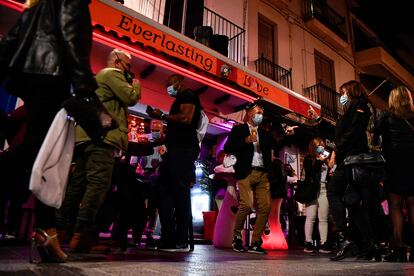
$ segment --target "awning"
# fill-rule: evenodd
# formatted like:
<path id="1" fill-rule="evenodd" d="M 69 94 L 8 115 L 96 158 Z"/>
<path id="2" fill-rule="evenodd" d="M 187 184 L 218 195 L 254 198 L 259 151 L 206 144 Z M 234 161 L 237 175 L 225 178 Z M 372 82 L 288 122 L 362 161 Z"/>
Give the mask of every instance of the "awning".
<path id="1" fill-rule="evenodd" d="M 306 116 L 310 104 L 319 113 L 320 105 L 248 68 L 240 65 L 224 56 L 197 42 L 116 2 L 111 0 L 92 0 L 90 7 L 93 23 L 95 27 L 94 39 L 104 41 L 109 39 L 106 34 L 98 33 L 99 26 L 103 27 L 103 33 L 110 34 L 112 30 L 118 38 L 125 37 L 130 42 L 126 49 L 142 58 L 153 59 L 160 64 L 173 67 L 178 71 L 189 70 L 184 73 L 192 75 L 218 87 L 229 93 L 252 101 L 259 98 L 282 108 L 286 113 L 291 112 Z M 177 65 L 169 61 L 168 57 L 173 57 L 199 70 L 198 72 L 190 71 L 188 66 Z M 155 49 L 155 53 L 150 50 L 142 50 L 138 45 Z M 124 48 L 127 46 L 117 45 Z"/>
<path id="2" fill-rule="evenodd" d="M 320 114 L 320 105 L 293 91 L 244 66 L 240 65 L 215 51 L 199 43 L 112 0 L 92 0 L 90 7 L 94 27 L 93 40 L 109 46 L 123 49 L 140 59 L 165 68 L 173 72 L 185 75 L 206 85 L 246 101 L 253 101 L 260 98 L 275 106 L 282 114 L 291 113 L 306 117 L 310 104 Z M 0 0 L 0 4 L 18 11 L 22 11 L 22 4 L 12 0 Z"/>

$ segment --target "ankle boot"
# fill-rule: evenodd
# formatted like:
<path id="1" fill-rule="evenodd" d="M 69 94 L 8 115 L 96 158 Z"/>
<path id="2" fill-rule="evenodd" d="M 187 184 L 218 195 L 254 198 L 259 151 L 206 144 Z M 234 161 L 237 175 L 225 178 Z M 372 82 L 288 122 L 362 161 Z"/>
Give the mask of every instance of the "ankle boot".
<path id="1" fill-rule="evenodd" d="M 407 262 L 407 255 L 406 248 L 404 247 L 400 247 L 393 249 L 391 253 L 384 257 L 384 260 L 388 262 Z M 410 258 L 411 260 L 411 256 L 410 254 Z"/>
<path id="2" fill-rule="evenodd" d="M 332 261 L 338 261 L 343 259 L 351 255 L 355 255 L 355 246 L 353 242 L 345 238 L 345 234 L 343 232 L 339 232 L 337 235 L 338 250 L 335 255 L 335 256 L 330 257 L 331 262 Z"/>
<path id="3" fill-rule="evenodd" d="M 375 259 L 375 261 L 382 261 L 380 247 L 375 241 L 371 240 L 369 241 L 364 241 L 363 243 L 363 247 L 358 255 L 357 259 L 362 260 L 366 260 L 371 261 L 369 260 Z"/>
<path id="4" fill-rule="evenodd" d="M 110 252 L 110 247 L 108 246 L 96 244 L 93 237 L 92 236 L 85 233 L 80 233 L 78 232 L 73 234 L 72 238 L 69 244 L 69 251 L 75 253 L 108 253 Z"/>

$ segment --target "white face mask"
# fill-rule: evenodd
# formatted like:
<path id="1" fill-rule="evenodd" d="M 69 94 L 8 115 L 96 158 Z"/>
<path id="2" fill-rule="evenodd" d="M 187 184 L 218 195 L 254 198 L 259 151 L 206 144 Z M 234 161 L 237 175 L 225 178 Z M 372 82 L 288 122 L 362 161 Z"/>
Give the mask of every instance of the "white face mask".
<path id="1" fill-rule="evenodd" d="M 151 135 L 154 140 L 157 140 L 161 138 L 161 132 L 159 131 L 153 131 L 152 130 Z"/>
<path id="2" fill-rule="evenodd" d="M 174 97 L 176 96 L 178 91 L 175 89 L 173 85 L 171 85 L 167 87 L 167 92 L 170 96 Z"/>
<path id="3" fill-rule="evenodd" d="M 342 95 L 340 98 L 340 103 L 344 106 L 347 104 L 349 99 L 347 95 Z"/>
<path id="4" fill-rule="evenodd" d="M 263 114 L 256 113 L 255 115 L 254 113 L 252 120 L 256 126 L 260 124 L 262 122 L 263 118 Z"/>

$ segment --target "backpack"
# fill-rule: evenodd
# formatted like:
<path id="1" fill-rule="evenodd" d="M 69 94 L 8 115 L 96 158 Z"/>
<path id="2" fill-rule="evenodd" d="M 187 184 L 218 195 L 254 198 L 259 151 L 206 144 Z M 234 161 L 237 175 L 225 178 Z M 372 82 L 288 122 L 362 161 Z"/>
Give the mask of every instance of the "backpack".
<path id="1" fill-rule="evenodd" d="M 208 116 L 206 114 L 203 110 L 200 110 L 200 116 L 196 131 L 197 131 L 197 135 L 199 143 L 201 143 L 207 131 L 209 120 Z"/>

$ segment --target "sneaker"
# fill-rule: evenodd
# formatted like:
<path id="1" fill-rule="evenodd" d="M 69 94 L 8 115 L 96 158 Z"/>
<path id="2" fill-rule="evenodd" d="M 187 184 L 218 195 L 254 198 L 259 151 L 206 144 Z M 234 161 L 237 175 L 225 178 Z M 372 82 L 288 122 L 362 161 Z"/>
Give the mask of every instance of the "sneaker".
<path id="1" fill-rule="evenodd" d="M 260 242 L 255 242 L 253 245 L 248 247 L 248 252 L 250 253 L 263 254 L 267 254 L 267 250 L 266 252 L 261 246 L 262 243 Z"/>
<path id="2" fill-rule="evenodd" d="M 235 252 L 245 252 L 245 247 L 244 249 L 243 243 L 241 239 L 242 238 L 236 237 L 235 236 L 232 243 L 232 247 Z"/>
<path id="3" fill-rule="evenodd" d="M 305 245 L 304 252 L 309 253 L 313 253 L 315 252 L 315 248 L 312 242 L 306 242 Z"/>
<path id="4" fill-rule="evenodd" d="M 321 253 L 328 254 L 332 252 L 332 251 L 328 244 L 327 243 L 326 241 L 325 243 L 324 243 L 319 247 L 318 252 Z"/>

